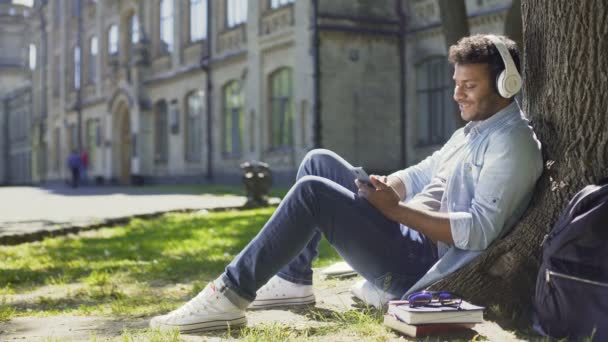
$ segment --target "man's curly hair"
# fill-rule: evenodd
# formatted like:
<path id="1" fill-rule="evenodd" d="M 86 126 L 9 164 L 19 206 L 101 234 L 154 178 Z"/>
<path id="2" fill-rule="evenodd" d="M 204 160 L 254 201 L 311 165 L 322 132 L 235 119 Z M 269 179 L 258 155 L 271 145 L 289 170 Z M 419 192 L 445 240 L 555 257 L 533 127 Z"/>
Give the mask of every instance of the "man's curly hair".
<path id="1" fill-rule="evenodd" d="M 506 68 L 498 50 L 487 36 L 482 34 L 477 34 L 460 39 L 457 43 L 449 48 L 449 52 L 448 59 L 451 64 L 489 64 L 490 68 L 490 82 L 497 93 L 496 82 L 498 75 Z M 496 36 L 503 41 L 509 52 L 520 75 L 521 73 L 519 53 L 516 43 L 512 40 L 504 36 Z"/>

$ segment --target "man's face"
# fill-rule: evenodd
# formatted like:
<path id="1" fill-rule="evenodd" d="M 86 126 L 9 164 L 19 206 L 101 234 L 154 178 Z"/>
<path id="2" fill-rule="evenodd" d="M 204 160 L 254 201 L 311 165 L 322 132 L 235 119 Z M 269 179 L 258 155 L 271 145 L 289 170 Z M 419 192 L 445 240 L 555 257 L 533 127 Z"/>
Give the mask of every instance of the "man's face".
<path id="1" fill-rule="evenodd" d="M 455 64 L 454 74 L 453 78 L 455 82 L 454 95 L 454 100 L 458 103 L 462 118 L 465 122 L 484 120 L 491 116 L 508 104 L 508 100 L 506 101 L 495 92 L 490 81 L 490 69 L 488 64 Z"/>

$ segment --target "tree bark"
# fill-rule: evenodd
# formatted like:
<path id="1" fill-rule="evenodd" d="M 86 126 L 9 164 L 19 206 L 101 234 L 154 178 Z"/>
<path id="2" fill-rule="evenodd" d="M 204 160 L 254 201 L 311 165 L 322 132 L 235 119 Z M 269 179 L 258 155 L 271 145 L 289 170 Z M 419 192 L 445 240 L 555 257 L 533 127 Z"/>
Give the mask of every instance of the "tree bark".
<path id="1" fill-rule="evenodd" d="M 503 239 L 499 240 L 478 258 L 454 274 L 433 285 L 433 289 L 449 290 L 462 294 L 467 300 L 487 306 L 499 305 L 502 311 L 513 317 L 517 315 L 526 318 L 530 310 L 541 250 L 540 244 L 573 194 L 586 185 L 593 183 L 608 175 L 608 98 L 607 94 L 608 84 L 608 3 L 602 0 L 577 1 L 565 0 L 524 0 L 522 4 L 524 48 L 524 95 L 523 108 L 532 121 L 535 130 L 543 145 L 545 170 L 536 187 L 530 207 L 518 225 Z M 523 164 L 520 172 L 527 172 Z"/>

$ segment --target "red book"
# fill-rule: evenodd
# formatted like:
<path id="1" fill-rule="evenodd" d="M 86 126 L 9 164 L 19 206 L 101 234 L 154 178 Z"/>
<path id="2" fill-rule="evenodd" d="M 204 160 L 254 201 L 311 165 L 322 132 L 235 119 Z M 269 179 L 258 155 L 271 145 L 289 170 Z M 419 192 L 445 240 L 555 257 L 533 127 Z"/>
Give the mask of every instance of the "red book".
<path id="1" fill-rule="evenodd" d="M 385 314 L 383 324 L 388 327 L 407 336 L 416 337 L 435 335 L 445 333 L 459 332 L 460 331 L 471 329 L 476 324 L 470 323 L 450 323 L 428 324 L 414 325 L 408 324 L 398 319 L 393 314 Z"/>

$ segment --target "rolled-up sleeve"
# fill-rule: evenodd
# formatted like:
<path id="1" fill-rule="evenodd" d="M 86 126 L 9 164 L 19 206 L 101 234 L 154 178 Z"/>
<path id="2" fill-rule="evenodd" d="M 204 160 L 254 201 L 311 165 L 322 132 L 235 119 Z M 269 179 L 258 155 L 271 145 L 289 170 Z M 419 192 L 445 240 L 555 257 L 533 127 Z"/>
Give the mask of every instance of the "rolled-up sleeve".
<path id="1" fill-rule="evenodd" d="M 468 212 L 458 211 L 449 213 L 452 236 L 456 247 L 467 250 L 482 250 L 488 247 L 502 232 L 508 219 L 517 214 L 523 214 L 523 204 L 527 206 L 536 182 L 542 172 L 542 156 L 540 150 L 540 144 L 534 137 L 527 128 L 518 127 L 508 134 L 500 135 L 488 145 Z"/>

